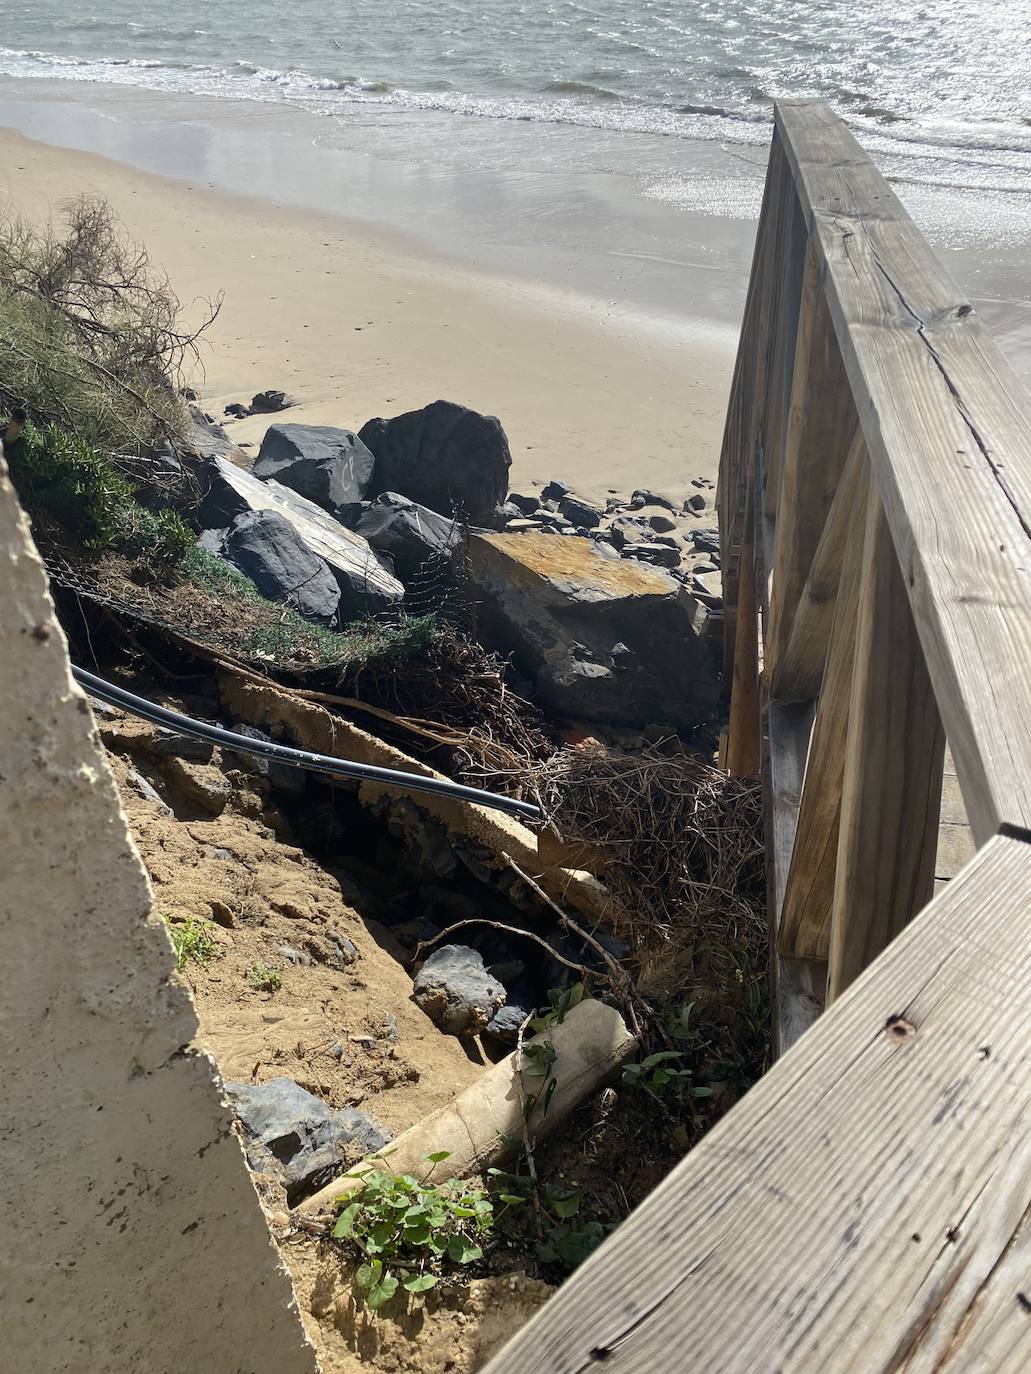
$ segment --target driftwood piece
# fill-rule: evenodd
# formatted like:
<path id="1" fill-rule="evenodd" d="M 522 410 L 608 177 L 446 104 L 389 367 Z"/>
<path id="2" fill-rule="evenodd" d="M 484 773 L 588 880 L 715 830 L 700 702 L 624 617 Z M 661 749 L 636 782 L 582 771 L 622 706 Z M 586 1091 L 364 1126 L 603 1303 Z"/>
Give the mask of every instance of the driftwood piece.
<path id="1" fill-rule="evenodd" d="M 528 1046 L 551 1044 L 556 1055 L 549 1075 L 555 1082 L 545 1111 L 535 1108 L 526 1123 L 519 1083 L 527 1100 L 547 1089 L 548 1079 L 517 1072 L 515 1054 L 507 1056 L 451 1102 L 398 1136 L 389 1147 L 301 1203 L 298 1210 L 307 1214 L 330 1208 L 336 1199 L 361 1190 L 361 1175 L 374 1168 L 397 1174 L 426 1174 L 426 1155 L 449 1150 L 449 1157 L 434 1167 L 433 1182 L 465 1177 L 508 1157 L 522 1140 L 526 1124 L 535 1140 L 545 1137 L 634 1053 L 638 1045 L 617 1011 L 598 1000 L 586 1000 L 566 1014 L 564 1020 L 529 1040 Z"/>

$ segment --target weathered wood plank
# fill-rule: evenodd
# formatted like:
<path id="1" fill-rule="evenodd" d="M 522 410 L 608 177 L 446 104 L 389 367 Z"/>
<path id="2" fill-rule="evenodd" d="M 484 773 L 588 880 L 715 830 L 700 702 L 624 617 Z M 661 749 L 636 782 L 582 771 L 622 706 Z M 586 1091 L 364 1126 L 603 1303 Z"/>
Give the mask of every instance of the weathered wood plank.
<path id="1" fill-rule="evenodd" d="M 731 1374 L 910 1374 L 1027 1368 L 1031 1355 L 1031 1322 L 1020 1296 L 1027 1293 L 1027 1217 L 1031 1193 L 1031 844 L 999 836 L 922 912 L 811 1029 L 693 1150 L 677 1169 L 490 1364 L 484 1374 L 581 1374 L 603 1362 L 613 1374 L 676 1374 L 695 1369 Z"/>
<path id="2" fill-rule="evenodd" d="M 753 253 L 753 259 L 729 400 L 718 474 L 716 505 L 719 517 L 724 614 L 724 674 L 729 681 L 733 671 L 739 568 L 749 475 L 755 464 L 755 412 L 760 386 L 760 312 L 768 307 L 766 285 L 773 257 L 777 215 L 785 173 L 784 159 L 775 138 L 771 150 Z"/>
<path id="3" fill-rule="evenodd" d="M 732 776 L 758 777 L 761 767 L 758 626 L 753 502 L 750 488 L 745 498 L 749 507 L 745 521 L 739 571 L 737 619 L 729 720 L 727 767 Z"/>
<path id="4" fill-rule="evenodd" d="M 842 792 L 828 971 L 828 1001 L 835 999 L 932 897 L 945 747 L 944 733 L 880 497 L 871 490 L 865 540 Z"/>
<path id="5" fill-rule="evenodd" d="M 787 877 L 778 943 L 782 955 L 827 960 L 838 853 L 839 824 L 846 752 L 869 492 L 869 464 L 858 462 L 848 525 L 843 536 L 840 584 L 832 610 L 832 623 L 826 669 L 817 707 L 793 854 Z"/>
<path id="6" fill-rule="evenodd" d="M 770 678 L 770 690 L 775 699 L 785 701 L 814 699 L 818 695 L 824 672 L 842 563 L 844 559 L 854 509 L 861 500 L 860 484 L 868 475 L 868 459 L 861 431 L 857 430 L 852 439 L 844 469 L 833 498 L 795 613 L 788 645 Z"/>
<path id="7" fill-rule="evenodd" d="M 780 955 L 777 943 L 786 883 L 795 842 L 802 785 L 813 720 L 812 703 L 784 707 L 770 701 L 764 682 L 762 697 L 762 784 L 770 954 L 769 980 L 774 1057 L 781 1055 L 794 1045 L 822 1011 L 825 1003 L 827 962 Z M 760 618 L 765 633 L 769 618 L 768 578 L 765 571 L 772 560 L 776 522 L 762 513 L 757 496 L 752 512 L 761 535 L 756 548 L 756 573 Z"/>
<path id="8" fill-rule="evenodd" d="M 778 511 L 776 549 L 773 566 L 770 628 L 765 640 L 765 672 L 775 684 L 791 638 L 797 608 L 836 493 L 841 487 L 843 469 L 857 426 L 855 408 L 824 298 L 816 252 L 812 244 L 808 245 Z"/>
<path id="9" fill-rule="evenodd" d="M 756 450 L 761 474 L 764 514 L 773 517 L 778 513 L 781 483 L 788 429 L 788 412 L 798 334 L 807 240 L 805 223 L 791 177 L 785 174 L 781 182 L 781 196 L 771 268 L 769 329 L 763 394 L 757 398 L 756 419 Z"/>
<path id="10" fill-rule="evenodd" d="M 788 871 L 795 842 L 803 776 L 813 717 L 812 704 L 784 705 L 766 700 L 764 712 L 763 802 L 767 855 L 767 903 L 770 920 L 771 952 L 770 977 L 774 1056 L 779 1057 L 794 1045 L 820 1014 L 825 1006 L 827 959 L 818 960 L 782 954 L 778 948 L 778 933 Z"/>
<path id="11" fill-rule="evenodd" d="M 1021 386 L 971 308 L 906 215 L 896 197 L 842 124 L 820 102 L 784 102 L 777 109 L 777 125 L 825 276 L 828 304 L 955 759 L 974 835 L 979 843 L 1005 825 L 1031 831 L 1031 433 L 1031 406 Z"/>

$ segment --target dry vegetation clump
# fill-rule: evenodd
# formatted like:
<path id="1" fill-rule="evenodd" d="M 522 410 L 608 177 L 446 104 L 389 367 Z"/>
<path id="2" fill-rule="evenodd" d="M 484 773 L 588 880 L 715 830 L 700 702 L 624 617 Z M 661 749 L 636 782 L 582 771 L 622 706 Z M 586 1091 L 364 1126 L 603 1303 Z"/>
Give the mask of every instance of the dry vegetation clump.
<path id="1" fill-rule="evenodd" d="M 41 427 L 51 423 L 95 448 L 124 455 L 127 459 L 148 455 L 157 441 L 181 431 L 187 418 L 179 395 L 185 364 L 198 361 L 198 340 L 217 315 L 220 302 L 203 304 L 196 324 L 185 324 L 183 305 L 165 274 L 151 263 L 145 248 L 130 237 L 105 201 L 84 196 L 65 205 L 63 223 L 32 224 L 11 212 L 0 210 L 0 412 L 23 406 Z"/>
<path id="2" fill-rule="evenodd" d="M 661 1040 L 681 1045 L 705 1074 L 721 1076 L 733 1087 L 742 1089 L 762 1073 L 768 1055 L 769 1031 L 766 893 L 760 786 L 757 781 L 732 777 L 702 759 L 664 754 L 658 747 L 630 755 L 595 745 L 562 750 L 536 770 L 535 787 L 541 806 L 564 840 L 587 843 L 597 856 L 599 874 L 632 914 L 630 928 L 617 933 L 629 942 L 632 975 L 640 992 L 655 1005 Z"/>

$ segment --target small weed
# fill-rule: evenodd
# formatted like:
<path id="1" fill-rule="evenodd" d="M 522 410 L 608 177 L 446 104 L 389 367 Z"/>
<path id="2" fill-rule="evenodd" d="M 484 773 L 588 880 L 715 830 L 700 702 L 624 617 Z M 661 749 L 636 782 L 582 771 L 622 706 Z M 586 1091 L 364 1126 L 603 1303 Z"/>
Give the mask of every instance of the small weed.
<path id="1" fill-rule="evenodd" d="M 675 1067 L 674 1062 L 683 1059 L 680 1051 L 660 1051 L 624 1068 L 622 1078 L 625 1085 L 644 1091 L 658 1101 L 662 1101 L 669 1097 L 707 1098 L 712 1095 L 712 1088 L 691 1085 L 692 1070 Z"/>
<path id="2" fill-rule="evenodd" d="M 538 1260 L 543 1264 L 559 1266 L 569 1273 L 586 1259 L 616 1227 L 612 1222 L 608 1224 L 579 1216 L 582 1203 L 580 1190 L 557 1184 L 534 1180 L 528 1176 L 513 1174 L 497 1169 L 490 1169 L 487 1173 L 496 1180 L 499 1200 L 509 1205 L 533 1203 L 533 1210 L 539 1219 L 539 1229 L 535 1249 Z"/>
<path id="3" fill-rule="evenodd" d="M 191 960 L 206 967 L 212 958 L 217 956 L 219 952 L 218 946 L 212 935 L 214 928 L 212 923 L 187 917 L 184 921 L 172 924 L 166 916 L 165 920 L 175 952 L 177 969 L 181 971 Z"/>
<path id="4" fill-rule="evenodd" d="M 414 1296 L 435 1288 L 452 1266 L 468 1266 L 483 1257 L 481 1239 L 491 1233 L 494 1223 L 494 1207 L 483 1188 L 455 1180 L 436 1185 L 427 1182 L 436 1164 L 449 1157 L 445 1150 L 424 1156 L 431 1167 L 423 1180 L 376 1170 L 365 1175 L 361 1195 L 354 1201 L 340 1200 L 341 1211 L 330 1235 L 356 1251 L 363 1259 L 355 1279 L 370 1308 L 376 1310 L 390 1300 L 400 1287 Z"/>
<path id="5" fill-rule="evenodd" d="M 248 984 L 252 990 L 272 993 L 278 991 L 282 986 L 282 973 L 278 968 L 264 963 L 256 963 L 248 971 Z"/>
<path id="6" fill-rule="evenodd" d="M 563 1022 L 566 1014 L 591 995 L 583 982 L 578 982 L 565 989 L 550 989 L 548 995 L 550 1007 L 538 1015 L 530 1024 L 534 1034 L 548 1029 L 552 1026 Z"/>

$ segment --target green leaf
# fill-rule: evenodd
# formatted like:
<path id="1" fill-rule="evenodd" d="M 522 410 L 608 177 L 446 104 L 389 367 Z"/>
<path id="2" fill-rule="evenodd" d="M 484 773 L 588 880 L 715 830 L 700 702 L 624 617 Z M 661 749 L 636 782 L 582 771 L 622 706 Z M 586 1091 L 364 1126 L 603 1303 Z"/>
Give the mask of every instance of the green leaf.
<path id="1" fill-rule="evenodd" d="M 476 1215 L 475 1210 L 471 1207 L 459 1205 L 452 1206 L 452 1212 L 454 1216 L 462 1218 L 468 1218 Z"/>
<path id="2" fill-rule="evenodd" d="M 502 1193 L 498 1195 L 499 1200 L 509 1205 L 517 1205 L 525 1203 L 527 1200 L 525 1197 L 508 1193 Z"/>
<path id="3" fill-rule="evenodd" d="M 453 1235 L 447 1241 L 447 1254 L 452 1261 L 459 1264 L 468 1264 L 482 1257 L 482 1248 L 470 1242 L 460 1235 Z"/>
<path id="4" fill-rule="evenodd" d="M 380 1250 L 389 1243 L 395 1234 L 395 1228 L 390 1222 L 380 1222 L 372 1228 L 369 1234 L 369 1242 L 370 1249 L 374 1245 Z"/>
<path id="5" fill-rule="evenodd" d="M 546 1194 L 550 1208 L 560 1219 L 566 1219 L 573 1216 L 579 1211 L 581 1204 L 581 1198 L 579 1190 L 552 1186 L 546 1188 Z"/>
<path id="6" fill-rule="evenodd" d="M 426 1224 L 406 1229 L 402 1234 L 402 1239 L 405 1244 L 420 1246 L 428 1244 L 430 1237 L 430 1233 L 428 1225 L 424 1225 Z"/>
<path id="7" fill-rule="evenodd" d="M 714 1091 L 712 1087 L 702 1086 L 697 1086 L 690 1089 L 690 1095 L 695 1098 L 704 1098 L 711 1097 Z"/>
<path id="8" fill-rule="evenodd" d="M 368 1306 L 374 1310 L 381 1307 L 393 1297 L 399 1285 L 398 1279 L 393 1274 L 387 1274 L 370 1289 L 368 1295 Z"/>
<path id="9" fill-rule="evenodd" d="M 408 1292 L 415 1294 L 424 1292 L 436 1286 L 438 1282 L 437 1276 L 432 1274 L 422 1274 L 404 1281 L 403 1286 Z"/>
<path id="10" fill-rule="evenodd" d="M 382 1271 L 382 1262 L 376 1260 L 370 1263 L 359 1266 L 356 1275 L 357 1286 L 364 1291 L 372 1287 L 377 1281 Z"/>
<path id="11" fill-rule="evenodd" d="M 332 1236 L 337 1238 L 353 1237 L 355 1219 L 361 1210 L 361 1204 L 352 1202 L 340 1215 L 331 1232 Z"/>
<path id="12" fill-rule="evenodd" d="M 451 1152 L 446 1150 L 425 1154 L 423 1157 L 424 1160 L 436 1164 L 450 1158 Z M 420 1290 L 411 1290 L 414 1291 L 422 1291 Z"/>
<path id="13" fill-rule="evenodd" d="M 639 1066 L 646 1070 L 668 1061 L 683 1058 L 682 1052 L 674 1051 L 661 1051 L 652 1054 L 644 1059 Z"/>

